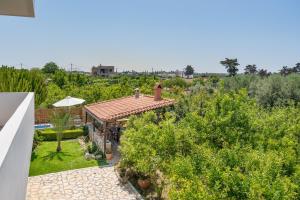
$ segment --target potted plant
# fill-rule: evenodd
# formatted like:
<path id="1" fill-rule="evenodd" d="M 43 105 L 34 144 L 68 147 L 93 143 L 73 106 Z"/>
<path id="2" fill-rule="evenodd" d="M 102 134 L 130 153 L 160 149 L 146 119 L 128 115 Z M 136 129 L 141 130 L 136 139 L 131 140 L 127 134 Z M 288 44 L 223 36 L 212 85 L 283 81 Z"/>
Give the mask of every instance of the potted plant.
<path id="1" fill-rule="evenodd" d="M 106 149 L 106 159 L 108 160 L 112 160 L 113 157 L 112 152 L 112 151 L 108 149 L 107 151 Z"/>
<path id="2" fill-rule="evenodd" d="M 138 184 L 141 189 L 145 190 L 149 188 L 150 184 L 150 180 L 148 176 L 142 175 L 141 175 L 138 180 Z"/>

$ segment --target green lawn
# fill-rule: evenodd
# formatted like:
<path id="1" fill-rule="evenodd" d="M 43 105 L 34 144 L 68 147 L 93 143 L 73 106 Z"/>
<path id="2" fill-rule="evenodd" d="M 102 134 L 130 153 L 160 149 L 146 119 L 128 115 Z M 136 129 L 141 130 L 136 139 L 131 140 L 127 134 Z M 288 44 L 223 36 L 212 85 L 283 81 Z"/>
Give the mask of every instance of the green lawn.
<path id="1" fill-rule="evenodd" d="M 79 144 L 77 140 L 67 140 L 62 142 L 62 152 L 57 153 L 56 150 L 57 142 L 43 142 L 40 144 L 32 155 L 29 175 L 32 176 L 62 171 L 80 168 L 95 166 L 99 165 L 103 165 L 107 162 L 103 161 L 91 160 L 86 160 L 84 157 L 84 153 Z"/>

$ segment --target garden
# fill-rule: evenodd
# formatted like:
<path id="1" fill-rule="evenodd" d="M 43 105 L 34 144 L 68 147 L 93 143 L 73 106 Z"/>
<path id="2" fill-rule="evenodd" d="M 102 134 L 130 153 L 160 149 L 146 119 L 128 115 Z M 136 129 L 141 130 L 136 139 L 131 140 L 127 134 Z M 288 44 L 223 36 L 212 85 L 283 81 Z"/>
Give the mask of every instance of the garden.
<path id="1" fill-rule="evenodd" d="M 70 127 L 68 124 L 70 120 L 70 115 L 67 113 L 55 113 L 52 117 L 53 128 L 48 128 L 41 130 L 36 130 L 34 137 L 29 176 L 33 176 L 81 168 L 95 166 L 102 166 L 107 164 L 105 159 L 102 153 L 95 144 L 89 141 L 88 134 L 88 127 L 85 126 L 81 127 Z"/>
<path id="2" fill-rule="evenodd" d="M 175 110 L 159 117 L 153 112 L 147 113 L 140 117 L 131 117 L 127 129 L 121 137 L 121 159 L 118 169 L 124 180 L 130 180 L 147 199 L 250 199 L 299 199 L 300 195 L 300 144 L 300 108 L 291 104 L 284 107 L 263 108 L 258 105 L 255 100 L 249 97 L 245 89 L 234 92 L 226 92 L 223 88 L 213 92 L 203 89 L 192 94 L 179 102 Z"/>
<path id="3" fill-rule="evenodd" d="M 212 76 L 205 79 L 197 78 L 188 86 L 190 93 L 181 94 L 177 95 L 177 103 L 174 109 L 162 115 L 150 111 L 139 117 L 131 117 L 128 123 L 127 129 L 121 137 L 121 160 L 118 166 L 118 170 L 124 181 L 129 180 L 136 186 L 146 199 L 254 199 L 300 199 L 300 104 L 300 76 L 298 72 L 271 75 L 267 73 L 262 75 L 253 72 L 226 77 L 220 77 Z"/>
<path id="4" fill-rule="evenodd" d="M 179 77 L 161 80 L 156 75 L 147 75 L 133 76 L 121 75 L 110 78 L 104 78 L 92 77 L 77 73 L 68 73 L 63 70 L 18 70 L 2 67 L 3 75 L 0 81 L 0 90 L 5 91 L 16 87 L 18 91 L 36 91 L 36 107 L 49 107 L 58 100 L 68 95 L 84 98 L 90 103 L 129 95 L 133 94 L 133 89 L 139 87 L 142 93 L 151 94 L 155 82 L 161 81 L 165 88 L 164 97 L 171 97 L 177 100 L 177 104 L 166 112 L 148 112 L 138 116 L 132 116 L 127 123 L 126 129 L 121 137 L 120 151 L 122 157 L 116 169 L 124 182 L 130 181 L 146 199 L 186 199 L 190 200 L 207 199 L 300 199 L 300 74 L 300 63 L 293 68 L 284 68 L 278 73 L 272 74 L 263 69 L 257 70 L 255 65 L 248 65 L 245 69 L 245 74 L 237 74 L 236 66 L 239 66 L 236 59 L 227 59 L 221 63 L 228 69 L 229 76 L 219 76 L 199 77 L 187 82 Z M 65 128 L 60 130 L 54 129 L 47 129 L 38 132 L 35 136 L 30 175 L 35 175 L 71 169 L 105 164 L 101 154 L 93 144 L 86 141 L 84 128 Z M 16 80 L 22 80 L 25 84 L 18 84 Z M 2 81 L 7 77 L 13 77 L 6 81 Z M 84 158 L 87 152 L 89 159 Z"/>
<path id="5" fill-rule="evenodd" d="M 33 152 L 32 156 L 31 161 L 29 176 L 33 176 L 40 175 L 57 172 L 81 168 L 95 166 L 101 166 L 106 164 L 105 159 L 86 159 L 84 156 L 85 151 L 80 145 L 78 139 L 73 139 L 69 140 L 63 140 L 61 146 L 62 144 L 62 151 L 58 152 L 56 150 L 57 142 L 53 141 L 45 141 L 41 142 Z"/>

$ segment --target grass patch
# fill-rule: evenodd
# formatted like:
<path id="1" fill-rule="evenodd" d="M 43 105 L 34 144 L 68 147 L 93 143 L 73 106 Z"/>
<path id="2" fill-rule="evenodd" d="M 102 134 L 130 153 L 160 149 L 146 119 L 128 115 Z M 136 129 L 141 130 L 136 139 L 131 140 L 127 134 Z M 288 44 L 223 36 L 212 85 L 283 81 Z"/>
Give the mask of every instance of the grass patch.
<path id="1" fill-rule="evenodd" d="M 33 176 L 62 171 L 81 168 L 95 166 L 105 165 L 107 161 L 103 160 L 86 160 L 84 157 L 84 153 L 77 140 L 67 140 L 62 142 L 62 152 L 57 153 L 56 150 L 57 142 L 42 142 L 36 149 L 32 154 L 31 161 L 29 176 Z"/>

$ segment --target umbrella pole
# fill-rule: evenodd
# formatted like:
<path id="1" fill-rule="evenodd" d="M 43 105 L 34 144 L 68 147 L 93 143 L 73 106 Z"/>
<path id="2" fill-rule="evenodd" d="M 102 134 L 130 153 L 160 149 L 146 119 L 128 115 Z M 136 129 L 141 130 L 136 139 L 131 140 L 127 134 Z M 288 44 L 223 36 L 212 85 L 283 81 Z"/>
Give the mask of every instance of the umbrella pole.
<path id="1" fill-rule="evenodd" d="M 72 119 L 71 115 L 71 111 L 70 107 L 72 106 L 68 106 L 69 116 L 69 129 L 71 126 L 71 122 L 70 122 Z"/>

